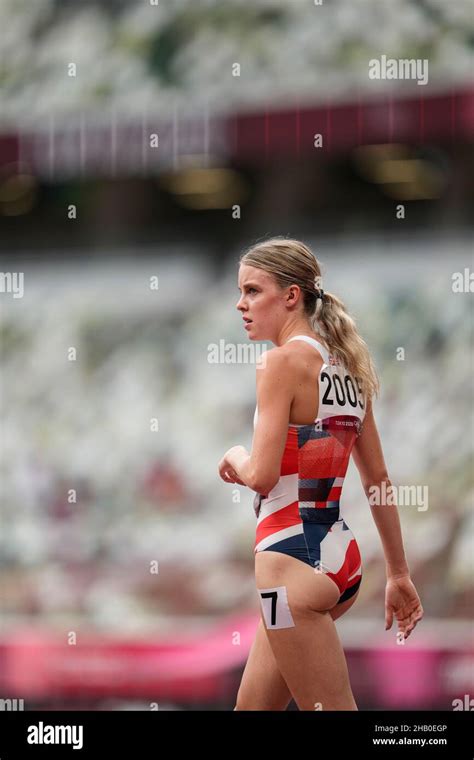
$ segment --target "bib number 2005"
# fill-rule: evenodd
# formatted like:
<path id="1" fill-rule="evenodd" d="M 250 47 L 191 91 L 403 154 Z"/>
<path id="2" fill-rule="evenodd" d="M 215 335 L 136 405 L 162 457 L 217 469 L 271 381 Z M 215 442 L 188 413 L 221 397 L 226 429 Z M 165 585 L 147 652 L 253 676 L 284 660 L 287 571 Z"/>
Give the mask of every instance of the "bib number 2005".
<path id="1" fill-rule="evenodd" d="M 327 383 L 322 400 L 322 404 L 333 405 L 336 403 L 340 406 L 344 406 L 348 404 L 353 407 L 359 406 L 362 410 L 364 407 L 362 389 L 358 378 L 355 378 L 357 388 L 357 392 L 351 375 L 346 374 L 342 382 L 340 375 L 330 375 L 326 372 L 321 372 L 321 382 Z"/>

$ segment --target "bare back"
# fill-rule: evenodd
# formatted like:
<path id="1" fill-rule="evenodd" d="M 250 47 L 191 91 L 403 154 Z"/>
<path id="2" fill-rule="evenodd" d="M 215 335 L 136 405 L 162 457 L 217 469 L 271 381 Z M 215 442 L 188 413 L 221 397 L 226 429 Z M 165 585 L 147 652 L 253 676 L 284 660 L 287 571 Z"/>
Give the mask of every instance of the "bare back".
<path id="1" fill-rule="evenodd" d="M 316 419 L 319 406 L 319 390 L 318 377 L 324 363 L 323 357 L 314 348 L 303 341 L 295 340 L 284 344 L 279 349 L 291 357 L 291 363 L 294 380 L 294 397 L 290 409 L 289 424 L 300 425 L 310 424 Z M 325 342 L 316 333 L 312 337 L 329 350 Z"/>

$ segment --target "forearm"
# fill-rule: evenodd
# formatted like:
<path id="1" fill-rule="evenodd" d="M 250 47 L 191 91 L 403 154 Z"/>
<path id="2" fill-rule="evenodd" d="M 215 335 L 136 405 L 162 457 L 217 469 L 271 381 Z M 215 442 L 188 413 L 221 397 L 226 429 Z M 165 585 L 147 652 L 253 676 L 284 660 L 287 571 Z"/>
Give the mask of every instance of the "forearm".
<path id="1" fill-rule="evenodd" d="M 385 556 L 387 577 L 391 578 L 409 574 L 409 570 L 404 549 L 398 508 L 390 480 L 385 480 L 385 488 L 381 483 L 366 490 L 373 518 L 380 536 Z"/>

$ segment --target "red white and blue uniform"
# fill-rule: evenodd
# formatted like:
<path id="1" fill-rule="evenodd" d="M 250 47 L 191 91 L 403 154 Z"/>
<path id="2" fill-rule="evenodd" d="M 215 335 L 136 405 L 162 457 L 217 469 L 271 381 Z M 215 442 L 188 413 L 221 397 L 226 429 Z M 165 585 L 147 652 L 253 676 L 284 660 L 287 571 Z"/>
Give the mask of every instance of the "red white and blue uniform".
<path id="1" fill-rule="evenodd" d="M 339 604 L 353 595 L 360 585 L 362 568 L 359 547 L 352 532 L 340 514 L 340 502 L 342 489 L 353 445 L 361 430 L 366 408 L 365 399 L 357 380 L 321 343 L 308 336 L 293 336 L 290 340 L 304 340 L 318 351 L 324 360 L 318 377 L 319 403 L 317 418 L 312 424 L 300 425 L 290 424 L 281 463 L 279 481 L 268 494 L 255 494 L 254 505 L 257 521 L 255 552 L 270 550 L 290 555 L 308 564 L 316 570 L 327 574 L 338 585 L 340 592 Z M 255 408 L 254 429 L 258 418 L 258 408 Z"/>

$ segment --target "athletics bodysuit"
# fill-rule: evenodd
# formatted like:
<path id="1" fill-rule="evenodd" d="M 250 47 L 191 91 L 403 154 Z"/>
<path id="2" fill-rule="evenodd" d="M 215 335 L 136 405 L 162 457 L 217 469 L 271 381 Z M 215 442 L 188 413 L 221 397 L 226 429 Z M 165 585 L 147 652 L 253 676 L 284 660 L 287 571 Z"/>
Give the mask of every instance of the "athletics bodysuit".
<path id="1" fill-rule="evenodd" d="M 279 481 L 268 494 L 255 493 L 254 508 L 257 518 L 257 526 L 254 552 L 269 550 L 290 555 L 308 564 L 317 571 L 326 573 L 339 586 L 340 594 L 338 604 L 351 597 L 360 586 L 362 569 L 359 548 L 352 532 L 340 514 L 341 492 L 353 445 L 361 431 L 366 409 L 365 399 L 358 382 L 326 348 L 312 337 L 301 335 L 289 339 L 305 341 L 319 352 L 324 361 L 319 374 L 319 406 L 316 420 L 311 424 L 300 425 L 290 424 L 281 463 Z M 255 408 L 254 429 L 258 418 L 258 407 Z"/>

